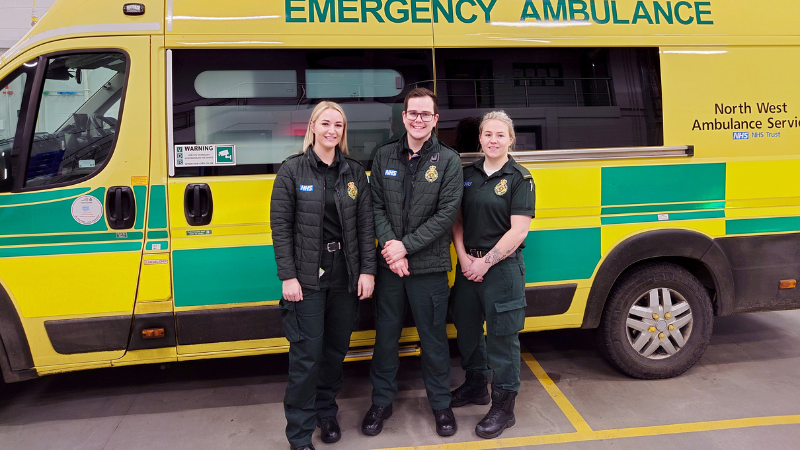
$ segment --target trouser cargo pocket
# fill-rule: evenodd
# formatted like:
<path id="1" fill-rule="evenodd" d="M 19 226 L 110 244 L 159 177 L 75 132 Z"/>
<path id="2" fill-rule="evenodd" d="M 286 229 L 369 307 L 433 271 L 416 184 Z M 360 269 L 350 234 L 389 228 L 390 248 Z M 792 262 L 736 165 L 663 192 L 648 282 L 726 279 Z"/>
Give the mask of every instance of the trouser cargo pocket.
<path id="1" fill-rule="evenodd" d="M 303 340 L 303 335 L 296 312 L 296 303 L 287 301 L 282 299 L 279 304 L 286 339 L 290 342 L 298 342 Z"/>
<path id="2" fill-rule="evenodd" d="M 494 335 L 499 336 L 511 335 L 521 331 L 524 327 L 526 300 L 524 296 L 514 299 L 495 303 Z"/>

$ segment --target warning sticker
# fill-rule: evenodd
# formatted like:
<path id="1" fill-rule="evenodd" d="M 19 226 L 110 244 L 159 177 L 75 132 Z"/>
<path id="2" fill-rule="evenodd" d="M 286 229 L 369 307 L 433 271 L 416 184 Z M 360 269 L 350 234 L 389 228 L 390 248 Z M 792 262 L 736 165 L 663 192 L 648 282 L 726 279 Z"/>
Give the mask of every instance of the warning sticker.
<path id="1" fill-rule="evenodd" d="M 103 207 L 101 202 L 97 198 L 90 195 L 86 195 L 77 198 L 73 203 L 71 209 L 71 213 L 75 221 L 83 225 L 91 225 L 98 222 L 103 217 Z"/>
<path id="2" fill-rule="evenodd" d="M 132 176 L 131 179 L 131 183 L 133 186 L 142 185 L 147 185 L 148 183 L 148 177 L 146 176 Z"/>
<path id="3" fill-rule="evenodd" d="M 175 167 L 221 166 L 227 166 L 236 165 L 236 154 L 234 145 L 227 145 L 214 144 L 210 145 L 176 145 L 174 149 Z"/>
<path id="4" fill-rule="evenodd" d="M 144 265 L 157 265 L 168 264 L 169 261 L 166 259 L 151 259 L 149 260 L 144 260 Z"/>

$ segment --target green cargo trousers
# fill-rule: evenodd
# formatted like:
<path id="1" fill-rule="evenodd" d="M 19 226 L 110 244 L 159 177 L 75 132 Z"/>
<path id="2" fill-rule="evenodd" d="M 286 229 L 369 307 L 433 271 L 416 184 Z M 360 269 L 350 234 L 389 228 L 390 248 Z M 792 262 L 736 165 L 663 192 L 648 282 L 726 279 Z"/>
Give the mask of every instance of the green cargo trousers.
<path id="1" fill-rule="evenodd" d="M 400 277 L 387 268 L 379 267 L 376 281 L 375 296 L 375 317 L 376 339 L 370 373 L 373 386 L 372 403 L 378 406 L 385 407 L 391 405 L 398 392 L 397 372 L 399 367 L 399 341 L 407 308 L 411 309 L 422 346 L 422 375 L 430 404 L 433 410 L 448 409 L 451 400 L 450 387 L 450 357 L 446 329 L 446 319 L 449 288 L 447 273 L 443 272 Z"/>
<path id="2" fill-rule="evenodd" d="M 468 280 L 462 273 L 460 263 L 456 269 L 456 276 L 451 299 L 451 313 L 457 332 L 457 343 L 462 356 L 461 365 L 465 371 L 478 372 L 487 377 L 493 374 L 493 384 L 505 390 L 517 392 L 520 385 L 520 354 L 519 331 L 524 328 L 526 300 L 525 296 L 525 268 L 521 253 L 517 252 L 516 257 L 506 259 L 490 268 L 484 277 L 484 281 L 479 283 Z M 484 319 L 486 323 L 486 335 L 484 336 Z"/>
<path id="3" fill-rule="evenodd" d="M 290 342 L 289 357 L 289 375 L 284 401 L 284 410 L 287 421 L 286 435 L 292 447 L 300 447 L 311 442 L 317 419 L 336 416 L 339 407 L 334 399 L 343 386 L 343 362 L 349 347 L 351 334 L 357 319 L 359 301 L 356 294 L 348 292 L 348 279 L 342 251 L 335 256 L 327 252 L 323 256 L 322 266 L 330 268 L 330 277 L 325 276 L 324 289 L 319 291 L 303 288 L 303 300 L 299 302 L 289 302 L 281 300 L 280 305 L 286 336 Z"/>

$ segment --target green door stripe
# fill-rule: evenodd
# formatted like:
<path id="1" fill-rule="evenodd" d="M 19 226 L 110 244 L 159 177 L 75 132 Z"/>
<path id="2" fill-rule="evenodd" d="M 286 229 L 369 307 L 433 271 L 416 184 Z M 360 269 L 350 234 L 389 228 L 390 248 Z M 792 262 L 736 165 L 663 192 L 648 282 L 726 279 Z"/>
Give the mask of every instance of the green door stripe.
<path id="1" fill-rule="evenodd" d="M 147 197 L 147 186 L 140 185 L 133 187 L 136 205 L 136 216 L 135 220 L 134 229 L 142 229 L 144 224 L 144 220 L 145 208 Z"/>
<path id="2" fill-rule="evenodd" d="M 668 214 L 668 220 L 660 220 L 657 214 L 623 216 L 601 217 L 601 223 L 603 225 L 631 224 L 657 222 L 668 222 L 692 220 L 724 218 L 726 213 L 722 210 L 716 210 L 714 211 L 702 211 L 696 212 L 674 213 Z"/>
<path id="3" fill-rule="evenodd" d="M 602 215 L 625 214 L 647 213 L 660 212 L 672 212 L 697 210 L 724 209 L 727 204 L 723 201 L 719 202 L 707 202 L 685 203 L 661 205 L 648 205 L 624 207 L 606 207 L 602 208 Z"/>
<path id="4" fill-rule="evenodd" d="M 137 251 L 141 251 L 142 247 L 142 242 L 123 242 L 119 243 L 88 244 L 70 245 L 65 245 L 34 247 L 10 248 L 4 248 L 0 249 L 0 258 L 41 256 L 62 255 L 89 254 L 92 253 L 113 253 Z"/>
<path id="5" fill-rule="evenodd" d="M 122 237 L 122 233 L 99 233 L 90 234 L 88 233 L 40 236 L 35 236 L 13 237 L 0 238 L 0 246 L 12 246 L 35 245 L 49 244 L 72 243 L 83 243 L 109 241 L 122 241 L 143 240 L 143 232 L 126 232 L 127 236 Z"/>
<path id="6" fill-rule="evenodd" d="M 167 231 L 148 231 L 147 236 L 148 239 L 166 239 L 170 236 L 169 235 Z"/>
<path id="7" fill-rule="evenodd" d="M 601 257 L 601 228 L 531 231 L 525 240 L 525 247 L 523 251 L 527 283 L 587 279 L 591 277 Z"/>
<path id="8" fill-rule="evenodd" d="M 151 185 L 150 202 L 148 224 L 148 228 L 151 229 L 167 228 L 167 220 L 166 211 L 167 207 L 166 200 L 166 187 L 163 185 Z"/>
<path id="9" fill-rule="evenodd" d="M 83 188 L 78 188 L 26 193 L 12 193 L 0 195 L 0 207 L 5 206 L 14 206 L 60 200 L 76 197 L 89 192 L 92 188 L 87 187 Z"/>
<path id="10" fill-rule="evenodd" d="M 642 205 L 657 203 L 677 203 L 682 202 L 721 201 L 725 200 L 726 177 L 726 163 L 715 163 L 713 164 L 692 164 L 625 167 L 604 167 L 601 172 L 602 182 L 602 206 Z"/>
<path id="11" fill-rule="evenodd" d="M 800 217 L 777 217 L 775 218 L 741 219 L 729 220 L 726 221 L 726 235 L 747 234 L 800 231 Z"/>
<path id="12" fill-rule="evenodd" d="M 173 265 L 175 306 L 179 307 L 268 301 L 281 299 L 282 293 L 282 283 L 278 278 L 273 246 L 252 246 L 203 249 L 181 250 L 173 250 Z"/>
<path id="13" fill-rule="evenodd" d="M 98 231 L 109 231 L 105 218 L 105 208 L 102 209 L 103 214 L 96 223 L 89 225 L 83 225 L 77 222 L 72 215 L 71 210 L 74 199 L 70 198 L 44 203 L 22 205 L 8 208 L 0 208 L 0 235 L 11 236 L 41 234 L 80 233 Z M 87 194 L 96 198 L 102 206 L 105 200 L 105 187 L 100 187 Z"/>

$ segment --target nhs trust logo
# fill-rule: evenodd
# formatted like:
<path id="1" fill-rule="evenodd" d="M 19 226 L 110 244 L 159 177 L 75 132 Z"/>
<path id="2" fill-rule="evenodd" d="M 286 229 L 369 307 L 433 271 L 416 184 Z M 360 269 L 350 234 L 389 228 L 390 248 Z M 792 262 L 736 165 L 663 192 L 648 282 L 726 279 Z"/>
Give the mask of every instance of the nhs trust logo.
<path id="1" fill-rule="evenodd" d="M 314 190 L 314 186 L 312 185 L 300 185 L 299 190 L 305 192 L 311 192 Z"/>
<path id="2" fill-rule="evenodd" d="M 748 140 L 749 138 L 749 132 L 734 132 L 733 135 L 733 140 Z"/>
<path id="3" fill-rule="evenodd" d="M 384 175 L 387 176 L 393 177 L 397 177 L 398 173 L 397 170 L 394 170 L 386 169 Z"/>

